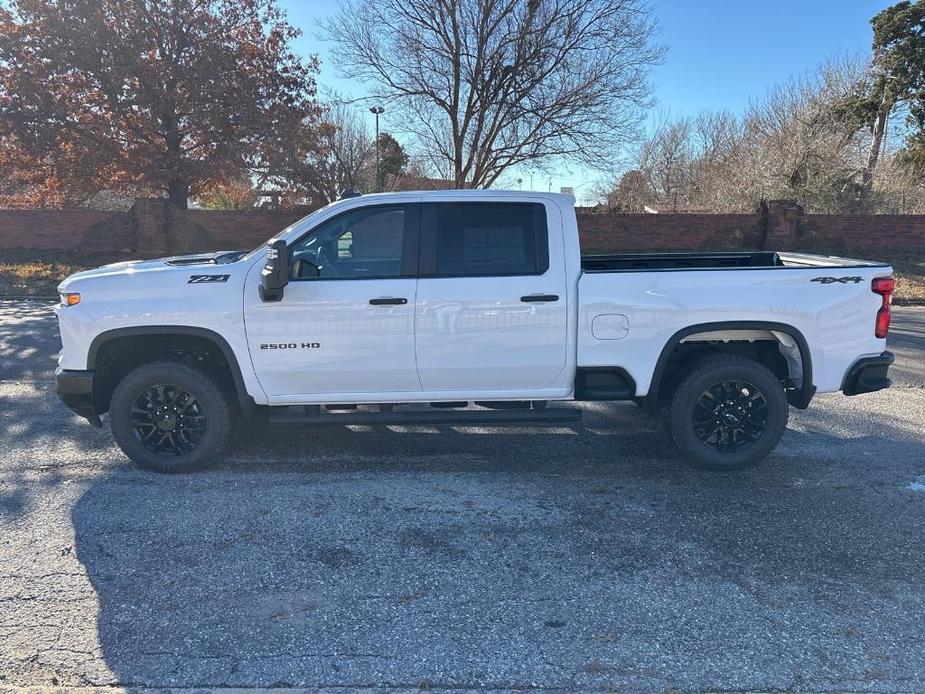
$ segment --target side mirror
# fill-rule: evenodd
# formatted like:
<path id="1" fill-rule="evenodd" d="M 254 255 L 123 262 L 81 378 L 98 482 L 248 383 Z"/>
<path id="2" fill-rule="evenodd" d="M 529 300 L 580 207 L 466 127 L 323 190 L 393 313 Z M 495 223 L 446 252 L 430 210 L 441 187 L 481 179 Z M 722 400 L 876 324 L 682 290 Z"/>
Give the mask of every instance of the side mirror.
<path id="1" fill-rule="evenodd" d="M 289 282 L 289 255 L 287 245 L 284 240 L 277 240 L 268 245 L 268 251 L 265 265 L 261 272 L 260 297 L 264 302 L 279 301 L 283 298 L 284 288 Z"/>

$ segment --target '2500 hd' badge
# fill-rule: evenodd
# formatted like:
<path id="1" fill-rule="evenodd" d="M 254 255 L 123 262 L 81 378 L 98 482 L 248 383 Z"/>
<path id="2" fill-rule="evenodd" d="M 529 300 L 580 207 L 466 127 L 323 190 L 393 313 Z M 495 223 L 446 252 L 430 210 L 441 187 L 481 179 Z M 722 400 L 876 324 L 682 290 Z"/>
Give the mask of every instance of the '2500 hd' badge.
<path id="1" fill-rule="evenodd" d="M 260 350 L 275 350 L 300 349 L 316 349 L 320 348 L 320 343 L 316 342 L 303 342 L 299 343 L 260 343 Z"/>

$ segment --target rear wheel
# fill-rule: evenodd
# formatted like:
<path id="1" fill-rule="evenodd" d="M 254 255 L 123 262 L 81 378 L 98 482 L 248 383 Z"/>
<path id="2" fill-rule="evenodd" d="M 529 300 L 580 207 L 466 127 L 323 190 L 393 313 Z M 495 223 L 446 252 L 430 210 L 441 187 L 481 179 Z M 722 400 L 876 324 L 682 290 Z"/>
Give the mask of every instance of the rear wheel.
<path id="1" fill-rule="evenodd" d="M 698 467 L 715 470 L 737 470 L 756 464 L 770 453 L 783 435 L 789 417 L 789 407 L 784 389 L 776 376 L 762 364 L 749 359 L 732 355 L 716 355 L 700 362 L 675 390 L 666 416 L 666 429 L 679 450 L 689 463 Z"/>
<path id="2" fill-rule="evenodd" d="M 139 367 L 127 374 L 114 390 L 110 405 L 111 428 L 116 441 L 125 454 L 143 468 L 161 472 L 186 472 L 197 468 L 219 453 L 224 448 L 230 429 L 230 413 L 226 398 L 217 385 L 204 373 L 187 365 L 173 362 L 157 362 Z"/>

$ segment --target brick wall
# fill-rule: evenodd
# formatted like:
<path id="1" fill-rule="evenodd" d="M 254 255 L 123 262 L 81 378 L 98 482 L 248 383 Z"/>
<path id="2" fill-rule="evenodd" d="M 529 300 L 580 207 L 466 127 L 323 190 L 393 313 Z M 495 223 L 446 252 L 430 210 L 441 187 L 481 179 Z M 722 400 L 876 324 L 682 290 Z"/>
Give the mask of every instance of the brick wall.
<path id="1" fill-rule="evenodd" d="M 886 247 L 890 248 L 911 247 L 925 248 L 925 215 L 877 215 L 855 216 L 823 215 L 810 214 L 801 216 L 796 231 L 796 247 L 817 246 L 834 249 L 843 248 L 867 248 Z"/>
<path id="2" fill-rule="evenodd" d="M 75 253 L 105 256 L 143 257 L 221 249 L 253 248 L 307 213 L 307 210 L 290 210 L 278 212 L 244 211 L 177 210 L 160 200 L 138 200 L 128 212 L 112 212 L 84 209 L 38 210 L 0 210 L 0 249 L 67 250 Z"/>
<path id="3" fill-rule="evenodd" d="M 232 249 L 256 247 L 306 214 L 287 212 L 271 213 L 255 211 L 214 211 L 192 210 L 185 213 L 190 220 L 208 230 L 209 234 L 225 243 L 224 247 Z"/>
<path id="4" fill-rule="evenodd" d="M 805 215 L 793 203 L 773 202 L 759 214 L 578 214 L 578 223 L 583 252 L 666 250 L 823 250 L 832 251 L 887 247 L 925 248 L 925 216 L 888 215 L 866 216 Z M 283 212 L 178 210 L 159 200 L 138 200 L 129 212 L 109 212 L 81 209 L 51 210 L 0 210 L 0 249 L 59 250 L 105 257 L 149 257 L 207 250 L 255 247 L 308 212 L 304 209 Z"/>
<path id="5" fill-rule="evenodd" d="M 85 230 L 109 218 L 113 213 L 86 209 L 42 210 L 20 210 L 0 210 L 0 248 L 49 249 L 61 249 L 74 248 L 80 245 Z"/>
<path id="6" fill-rule="evenodd" d="M 276 212 L 252 210 L 236 211 L 179 210 L 159 200 L 138 200 L 130 213 L 136 216 L 137 240 L 137 253 L 142 256 L 152 256 L 214 250 L 250 249 L 259 245 L 275 234 L 306 214 L 309 210 L 289 210 Z"/>
<path id="7" fill-rule="evenodd" d="M 761 249 L 764 234 L 760 215 L 736 214 L 705 215 L 701 214 L 591 214 L 579 213 L 577 219 L 583 252 L 629 251 L 638 250 L 716 250 Z"/>

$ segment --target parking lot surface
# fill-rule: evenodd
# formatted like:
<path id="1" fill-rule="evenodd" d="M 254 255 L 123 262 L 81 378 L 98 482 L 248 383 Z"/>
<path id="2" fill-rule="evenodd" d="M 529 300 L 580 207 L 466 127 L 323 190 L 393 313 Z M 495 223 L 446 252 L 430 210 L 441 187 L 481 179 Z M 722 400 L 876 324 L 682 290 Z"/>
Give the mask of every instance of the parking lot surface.
<path id="1" fill-rule="evenodd" d="M 587 405 L 583 424 L 567 428 L 365 427 L 243 431 L 227 455 L 207 472 L 167 477 L 137 470 L 117 451 L 107 430 L 93 429 L 68 412 L 55 397 L 51 375 L 58 346 L 53 316 L 47 303 L 0 302 L 0 687 L 53 686 L 215 687 L 356 687 L 666 691 L 805 691 L 922 692 L 925 679 L 925 310 L 898 308 L 890 347 L 899 355 L 892 390 L 854 398 L 820 395 L 807 412 L 794 411 L 781 447 L 760 467 L 738 474 L 701 473 L 683 467 L 657 425 L 630 404 Z"/>

